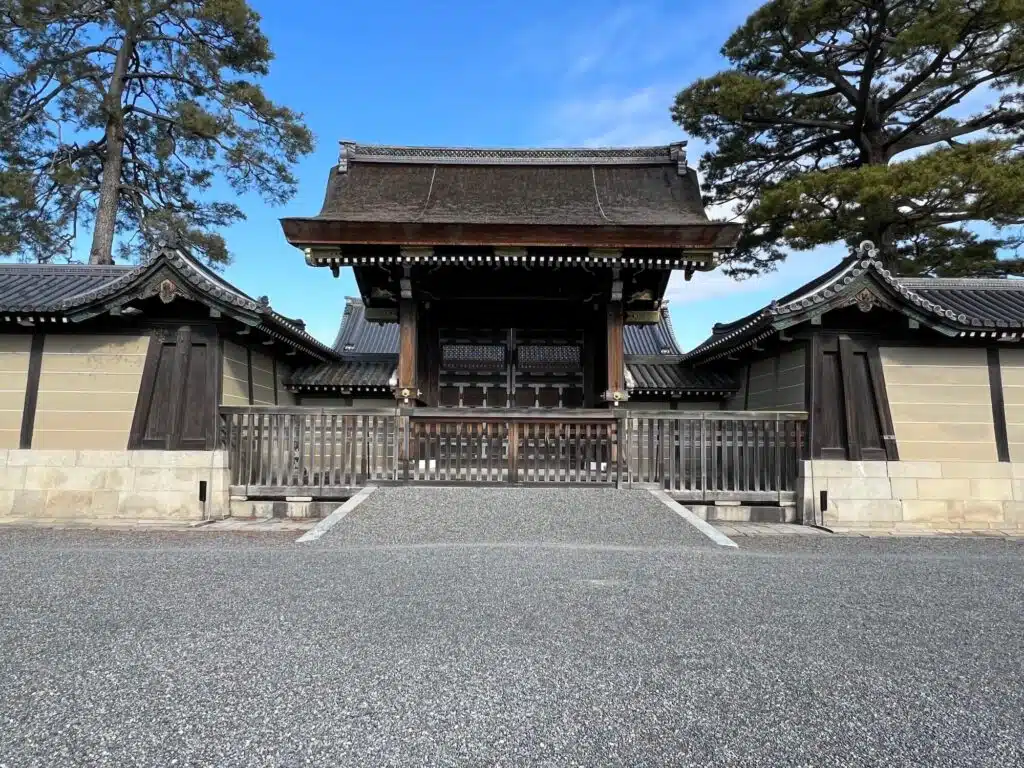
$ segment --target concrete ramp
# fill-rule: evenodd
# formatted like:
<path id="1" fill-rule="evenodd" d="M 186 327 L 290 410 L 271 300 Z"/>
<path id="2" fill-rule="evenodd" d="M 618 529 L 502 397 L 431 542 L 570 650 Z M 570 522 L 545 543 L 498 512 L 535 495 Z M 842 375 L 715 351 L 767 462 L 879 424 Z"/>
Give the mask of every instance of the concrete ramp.
<path id="1" fill-rule="evenodd" d="M 324 545 L 512 544 L 543 544 L 572 546 L 715 547 L 713 542 L 647 491 L 604 488 L 415 487 L 380 487 L 318 541 Z"/>

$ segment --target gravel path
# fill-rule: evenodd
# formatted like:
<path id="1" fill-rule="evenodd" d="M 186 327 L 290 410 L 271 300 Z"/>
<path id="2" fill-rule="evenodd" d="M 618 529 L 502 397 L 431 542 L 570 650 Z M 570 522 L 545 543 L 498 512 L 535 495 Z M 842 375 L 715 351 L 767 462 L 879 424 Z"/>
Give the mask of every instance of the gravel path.
<path id="1" fill-rule="evenodd" d="M 424 543 L 425 528 L 384 544 L 362 506 L 353 517 L 349 543 L 331 535 L 315 546 L 298 545 L 278 534 L 255 535 L 1 530 L 0 543 L 0 766 L 391 766 L 460 765 L 797 766 L 1010 766 L 1024 763 L 1024 543 L 1010 540 L 910 540 L 783 537 L 746 541 L 738 552 L 684 540 L 652 521 L 635 522 L 648 533 L 632 537 L 595 505 L 594 521 L 606 520 L 611 545 L 567 546 L 561 527 L 543 542 L 547 523 L 523 521 L 533 541 L 504 541 L 490 530 L 491 544 Z"/>
<path id="2" fill-rule="evenodd" d="M 591 488 L 381 487 L 322 539 L 321 544 L 331 546 L 390 544 L 479 544 L 660 547 L 665 546 L 714 547 L 711 541 L 646 491 L 622 491 L 610 488 Z"/>

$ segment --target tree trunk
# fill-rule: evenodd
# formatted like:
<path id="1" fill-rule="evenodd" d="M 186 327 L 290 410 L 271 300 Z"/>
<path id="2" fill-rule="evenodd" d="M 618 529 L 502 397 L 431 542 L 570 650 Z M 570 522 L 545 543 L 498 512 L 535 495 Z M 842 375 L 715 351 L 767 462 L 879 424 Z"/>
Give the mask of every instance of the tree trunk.
<path id="1" fill-rule="evenodd" d="M 122 97 L 128 61 L 133 51 L 134 45 L 131 31 L 127 30 L 116 60 L 111 80 L 105 99 L 105 108 L 107 113 L 105 154 L 94 226 L 89 264 L 113 264 L 112 249 L 116 227 L 123 162 L 123 151 L 125 142 Z"/>
<path id="2" fill-rule="evenodd" d="M 879 259 L 887 269 L 893 269 L 896 261 L 895 238 L 893 230 L 896 216 L 890 201 L 880 201 L 879 203 L 866 209 L 864 213 L 864 238 L 871 241 L 877 249 Z M 884 145 L 884 136 L 876 127 L 867 131 L 868 144 L 867 151 L 862 153 L 862 165 L 888 165 L 889 158 Z"/>

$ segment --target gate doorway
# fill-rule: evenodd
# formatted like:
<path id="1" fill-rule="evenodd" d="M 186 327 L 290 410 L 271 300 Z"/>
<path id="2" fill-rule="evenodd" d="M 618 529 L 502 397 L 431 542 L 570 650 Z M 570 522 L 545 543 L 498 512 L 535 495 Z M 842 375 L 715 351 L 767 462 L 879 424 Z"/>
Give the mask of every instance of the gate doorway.
<path id="1" fill-rule="evenodd" d="M 492 329 L 473 329 L 444 328 L 440 330 L 439 405 L 444 407 L 535 408 L 579 408 L 584 404 L 584 334 L 579 328 L 556 331 L 512 327 Z"/>

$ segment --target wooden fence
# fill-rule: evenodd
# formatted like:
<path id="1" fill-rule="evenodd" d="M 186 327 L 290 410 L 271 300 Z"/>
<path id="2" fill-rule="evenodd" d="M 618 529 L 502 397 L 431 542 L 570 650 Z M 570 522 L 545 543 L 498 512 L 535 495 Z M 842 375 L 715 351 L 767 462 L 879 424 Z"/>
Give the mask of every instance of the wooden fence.
<path id="1" fill-rule="evenodd" d="M 310 496 L 316 498 L 340 498 L 369 483 L 602 485 L 658 487 L 687 500 L 789 501 L 792 497 L 800 459 L 804 456 L 806 413 L 569 410 L 544 412 L 476 409 L 369 409 L 256 406 L 221 408 L 221 446 L 229 452 L 232 493 L 252 497 Z"/>

